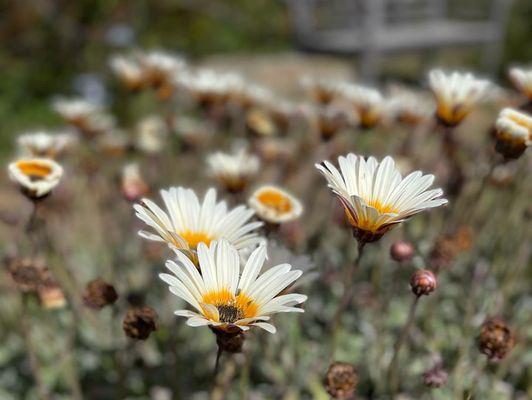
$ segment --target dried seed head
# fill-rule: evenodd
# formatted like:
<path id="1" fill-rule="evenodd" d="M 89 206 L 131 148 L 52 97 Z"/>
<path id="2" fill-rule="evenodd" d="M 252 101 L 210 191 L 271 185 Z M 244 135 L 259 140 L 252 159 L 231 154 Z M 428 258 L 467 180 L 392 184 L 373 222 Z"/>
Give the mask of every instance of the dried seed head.
<path id="1" fill-rule="evenodd" d="M 410 280 L 410 284 L 412 292 L 417 296 L 428 295 L 436 289 L 437 285 L 437 280 L 435 275 L 431 271 L 422 269 L 424 270 L 418 270 L 413 273 Z"/>
<path id="2" fill-rule="evenodd" d="M 512 349 L 515 343 L 515 339 L 513 331 L 511 330 L 503 319 L 498 317 L 492 317 L 485 320 L 481 328 L 481 332 L 478 339 L 478 343 L 479 349 L 483 354 L 487 355 L 489 360 L 494 361 L 498 361 L 504 358 Z"/>
<path id="3" fill-rule="evenodd" d="M 116 291 L 113 285 L 109 284 L 102 279 L 98 278 L 88 283 L 83 295 L 83 299 L 84 303 L 87 307 L 92 308 L 97 310 L 101 309 L 107 305 L 111 305 L 117 300 L 118 296 Z"/>
<path id="4" fill-rule="evenodd" d="M 38 294 L 39 300 L 43 308 L 49 309 L 53 309 L 62 308 L 66 305 L 66 299 L 63 291 L 57 283 L 53 282 L 49 282 L 39 287 L 37 292 Z"/>
<path id="5" fill-rule="evenodd" d="M 423 373 L 423 381 L 425 385 L 430 388 L 440 388 L 446 385 L 448 378 L 448 374 L 444 371 L 440 365 L 437 366 Z"/>
<path id="6" fill-rule="evenodd" d="M 409 242 L 405 241 L 397 241 L 391 246 L 390 251 L 390 255 L 392 259 L 398 262 L 407 262 L 411 260 L 414 254 L 414 249 L 413 245 Z"/>
<path id="7" fill-rule="evenodd" d="M 140 308 L 132 308 L 128 310 L 123 321 L 123 329 L 126 335 L 127 336 L 133 339 L 144 340 L 148 338 L 152 332 L 157 330 L 157 321 L 158 315 L 152 308 L 145 306 Z"/>
<path id="8" fill-rule="evenodd" d="M 216 341 L 218 346 L 222 351 L 232 353 L 237 353 L 242 351 L 242 347 L 245 339 L 244 333 L 239 327 L 220 329 L 215 328 L 217 327 L 211 327 L 211 329 L 216 336 Z"/>
<path id="9" fill-rule="evenodd" d="M 353 398 L 358 381 L 358 376 L 356 368 L 353 364 L 342 362 L 333 362 L 328 369 L 325 379 L 325 387 L 327 391 L 333 398 L 346 400 Z"/>
<path id="10" fill-rule="evenodd" d="M 15 258 L 17 257 L 7 260 L 7 266 L 12 278 L 20 291 L 27 293 L 35 293 L 42 286 L 53 281 L 53 279 L 48 269 L 42 260 L 27 258 Z"/>

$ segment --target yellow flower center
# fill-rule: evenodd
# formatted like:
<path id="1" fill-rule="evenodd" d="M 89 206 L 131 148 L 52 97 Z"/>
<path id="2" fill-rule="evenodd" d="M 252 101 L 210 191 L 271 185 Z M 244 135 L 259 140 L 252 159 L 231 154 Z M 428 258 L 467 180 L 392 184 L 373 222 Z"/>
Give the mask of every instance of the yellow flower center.
<path id="1" fill-rule="evenodd" d="M 17 166 L 21 172 L 29 177 L 33 180 L 40 179 L 44 178 L 52 172 L 52 168 L 46 164 L 40 162 L 34 161 L 18 161 Z"/>
<path id="2" fill-rule="evenodd" d="M 396 213 L 399 211 L 392 206 L 394 205 L 388 204 L 383 204 L 378 200 L 375 200 L 365 203 L 369 206 L 374 208 L 381 213 Z"/>
<path id="3" fill-rule="evenodd" d="M 209 292 L 203 295 L 202 302 L 204 304 L 209 304 L 215 306 L 218 311 L 219 316 L 218 320 L 207 308 L 203 308 L 204 315 L 208 318 L 218 322 L 233 323 L 240 319 L 247 318 L 251 318 L 257 315 L 258 305 L 253 300 L 243 293 L 240 293 L 236 296 L 227 289 L 221 289 L 223 290 Z"/>
<path id="4" fill-rule="evenodd" d="M 290 212 L 292 208 L 292 204 L 289 198 L 277 191 L 271 190 L 266 190 L 257 195 L 257 199 L 265 206 L 274 210 L 278 213 L 285 213 Z"/>
<path id="5" fill-rule="evenodd" d="M 179 233 L 179 237 L 180 236 L 186 241 L 190 248 L 195 249 L 196 249 L 199 243 L 205 243 L 208 247 L 212 239 L 210 236 L 203 232 L 198 232 L 188 231 L 189 230 Z"/>

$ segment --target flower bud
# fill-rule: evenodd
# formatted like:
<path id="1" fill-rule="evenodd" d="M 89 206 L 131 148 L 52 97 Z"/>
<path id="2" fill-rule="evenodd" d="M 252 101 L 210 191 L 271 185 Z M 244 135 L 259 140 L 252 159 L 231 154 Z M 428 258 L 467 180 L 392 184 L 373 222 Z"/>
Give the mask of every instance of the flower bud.
<path id="1" fill-rule="evenodd" d="M 407 262 L 411 260 L 414 254 L 414 249 L 413 245 L 409 242 L 405 241 L 397 241 L 391 246 L 390 251 L 390 255 L 392 259 L 398 262 Z"/>
<path id="2" fill-rule="evenodd" d="M 211 327 L 211 329 L 216 336 L 216 342 L 218 346 L 222 351 L 232 353 L 238 353 L 242 351 L 242 347 L 245 339 L 244 333 L 241 329 L 236 327 L 233 329 L 229 328 L 219 329 Z"/>
<path id="3" fill-rule="evenodd" d="M 333 362 L 328 369 L 325 379 L 325 387 L 328 393 L 335 399 L 348 399 L 353 398 L 358 381 L 358 376 L 356 368 L 353 364 L 342 362 Z"/>
<path id="4" fill-rule="evenodd" d="M 117 300 L 118 296 L 116 291 L 114 287 L 106 282 L 102 278 L 98 278 L 88 283 L 88 284 L 83 295 L 83 299 L 84 303 L 87 307 L 92 308 L 98 310 L 102 309 L 104 306 L 113 304 Z"/>
<path id="5" fill-rule="evenodd" d="M 427 295 L 431 293 L 436 289 L 437 285 L 437 280 L 435 275 L 431 271 L 422 269 L 423 270 L 418 270 L 412 274 L 410 281 L 411 290 L 416 296 Z"/>
<path id="6" fill-rule="evenodd" d="M 152 308 L 145 306 L 140 308 L 132 308 L 128 310 L 123 321 L 123 329 L 126 335 L 127 336 L 133 339 L 144 340 L 148 338 L 152 332 L 157 330 L 157 321 L 158 315 Z"/>
<path id="7" fill-rule="evenodd" d="M 511 350 L 514 346 L 515 342 L 514 334 L 503 319 L 498 317 L 493 317 L 485 320 L 481 328 L 481 332 L 478 339 L 478 343 L 479 349 L 483 354 L 487 355 L 489 360 L 498 361 L 504 358 Z"/>

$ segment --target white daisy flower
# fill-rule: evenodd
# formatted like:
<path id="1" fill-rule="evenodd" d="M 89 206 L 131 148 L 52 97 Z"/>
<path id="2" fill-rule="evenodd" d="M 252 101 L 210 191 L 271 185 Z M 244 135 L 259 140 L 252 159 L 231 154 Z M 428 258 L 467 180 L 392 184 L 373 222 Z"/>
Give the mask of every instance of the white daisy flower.
<path id="1" fill-rule="evenodd" d="M 19 185 L 23 193 L 34 200 L 42 198 L 50 193 L 57 185 L 60 181 L 63 174 L 63 168 L 56 162 L 50 159 L 44 158 L 29 158 L 27 159 L 21 159 L 9 164 L 8 168 L 10 179 Z"/>
<path id="2" fill-rule="evenodd" d="M 248 153 L 243 147 L 233 154 L 229 154 L 221 152 L 214 153 L 208 156 L 207 162 L 211 170 L 212 175 L 216 177 L 221 184 L 231 192 L 240 192 L 248 185 L 250 181 L 257 173 L 260 165 L 258 157 Z"/>
<path id="3" fill-rule="evenodd" d="M 162 118 L 156 115 L 152 115 L 144 118 L 137 125 L 137 130 L 136 147 L 145 153 L 154 154 L 161 152 L 165 146 L 168 133 L 168 126 Z"/>
<path id="4" fill-rule="evenodd" d="M 307 90 L 313 100 L 317 103 L 323 105 L 327 105 L 333 102 L 337 98 L 340 93 L 341 83 L 337 81 L 326 79 L 317 79 L 312 77 L 306 76 L 301 79 L 300 82 L 302 87 Z"/>
<path id="5" fill-rule="evenodd" d="M 435 110 L 435 106 L 432 99 L 427 97 L 424 93 L 419 93 L 409 89 L 398 86 L 393 86 L 390 90 L 390 96 L 387 102 L 387 108 L 392 117 L 399 122 L 414 126 L 433 117 Z"/>
<path id="6" fill-rule="evenodd" d="M 263 222 L 248 222 L 255 212 L 242 205 L 229 210 L 225 201 L 216 202 L 216 191 L 212 188 L 208 190 L 201 204 L 193 190 L 180 187 L 174 187 L 167 190 L 161 190 L 161 195 L 165 204 L 166 212 L 149 199 L 144 199 L 134 206 L 137 217 L 154 229 L 155 233 L 140 231 L 139 235 L 147 239 L 166 243 L 171 247 L 182 251 L 195 260 L 197 247 L 201 242 L 209 245 L 212 241 L 224 239 L 228 241 L 239 250 L 254 246 L 262 242 L 262 238 L 254 231 L 261 226 Z"/>
<path id="7" fill-rule="evenodd" d="M 488 80 L 478 79 L 473 74 L 457 72 L 447 73 L 439 69 L 429 71 L 429 85 L 434 95 L 437 105 L 436 115 L 440 122 L 448 126 L 454 126 L 460 123 L 474 108 L 479 103 L 486 100 L 491 89 L 492 85 Z"/>
<path id="8" fill-rule="evenodd" d="M 378 240 L 385 232 L 414 215 L 424 210 L 446 204 L 448 200 L 439 198 L 444 192 L 440 189 L 426 190 L 433 184 L 434 175 L 422 175 L 421 171 L 416 171 L 403 178 L 395 166 L 394 160 L 389 156 L 379 163 L 373 156 L 366 160 L 362 157 L 351 153 L 346 156 L 338 157 L 340 171 L 328 161 L 316 164 L 316 168 L 322 173 L 327 180 L 329 187 L 339 200 L 358 240 L 368 242 Z"/>
<path id="9" fill-rule="evenodd" d="M 514 67 L 510 69 L 509 73 L 509 77 L 511 81 L 516 88 L 518 90 L 524 95 L 526 96 L 529 101 L 532 101 L 532 68 L 528 69 L 523 69 Z"/>
<path id="10" fill-rule="evenodd" d="M 175 75 L 184 71 L 186 67 L 186 63 L 183 58 L 176 55 L 161 51 L 152 51 L 150 52 L 138 54 L 139 63 L 142 68 L 146 78 L 154 86 L 159 86 L 163 84 L 168 83 L 173 79 Z"/>
<path id="11" fill-rule="evenodd" d="M 280 293 L 298 279 L 303 272 L 291 269 L 290 264 L 281 264 L 260 275 L 266 256 L 266 249 L 263 244 L 251 254 L 240 273 L 240 258 L 237 250 L 226 241 L 212 242 L 209 247 L 202 242 L 198 247 L 199 271 L 187 257 L 177 251 L 177 262 L 167 261 L 166 266 L 173 274 L 160 274 L 160 278 L 170 286 L 170 291 L 190 304 L 195 310 L 176 310 L 175 315 L 188 318 L 187 324 L 194 327 L 201 326 L 209 326 L 222 331 L 232 331 L 236 328 L 245 331 L 254 326 L 259 327 L 271 333 L 276 333 L 276 328 L 267 322 L 272 314 L 283 312 L 303 312 L 303 309 L 294 306 L 303 302 L 308 298 L 304 295 L 293 293 L 280 295 Z"/>
<path id="12" fill-rule="evenodd" d="M 131 57 L 128 57 L 120 55 L 116 55 L 111 58 L 109 63 L 112 70 L 117 76 L 129 89 L 134 90 L 140 89 L 143 86 L 145 77 L 143 70 L 140 65 L 139 62 Z"/>
<path id="13" fill-rule="evenodd" d="M 278 187 L 270 185 L 265 185 L 257 189 L 251 196 L 248 201 L 250 207 L 255 210 L 258 217 L 269 223 L 278 224 L 292 221 L 300 217 L 303 212 L 303 207 L 300 201 L 291 194 L 284 190 Z"/>
<path id="14" fill-rule="evenodd" d="M 78 124 L 93 115 L 101 113 L 103 110 L 100 105 L 81 98 L 76 98 L 68 99 L 62 98 L 54 101 L 52 104 L 53 109 L 64 119 L 69 123 L 77 126 Z"/>
<path id="15" fill-rule="evenodd" d="M 76 136 L 69 132 L 52 134 L 45 131 L 37 131 L 24 134 L 17 137 L 17 146 L 21 149 L 23 154 L 34 157 L 51 158 L 55 158 L 60 156 L 70 148 L 74 146 L 77 140 Z"/>
<path id="16" fill-rule="evenodd" d="M 377 125 L 381 120 L 385 104 L 384 100 L 380 92 L 374 88 L 366 87 L 361 85 L 343 84 L 341 87 L 341 91 L 344 98 L 354 106 L 358 114 L 360 125 L 365 128 L 371 128 Z"/>
<path id="17" fill-rule="evenodd" d="M 506 108 L 501 111 L 495 124 L 495 129 L 497 141 L 496 146 L 497 151 L 508 158 L 517 158 L 525 151 L 528 146 L 532 145 L 532 116 L 511 108 Z"/>

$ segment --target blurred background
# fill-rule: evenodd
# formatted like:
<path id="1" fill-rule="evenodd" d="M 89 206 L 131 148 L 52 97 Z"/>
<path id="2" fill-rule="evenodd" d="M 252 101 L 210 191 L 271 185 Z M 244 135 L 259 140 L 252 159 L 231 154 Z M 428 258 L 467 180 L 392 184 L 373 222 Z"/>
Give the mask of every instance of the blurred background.
<path id="1" fill-rule="evenodd" d="M 32 206 L 4 172 L 0 186 L 0 254 L 7 266 L 0 290 L 0 400 L 36 399 L 231 399 L 329 399 L 322 381 L 329 365 L 328 326 L 343 291 L 344 269 L 352 265 L 357 249 L 341 211 L 313 163 L 351 152 L 380 157 L 392 154 L 401 172 L 419 169 L 436 176 L 435 186 L 444 188 L 451 206 L 418 216 L 368 248 L 354 283 L 356 296 L 338 331 L 336 359 L 358 364 L 357 399 L 387 399 L 387 369 L 413 297 L 407 284 L 413 271 L 426 267 L 438 272 L 438 291 L 422 301 L 415 326 L 400 355 L 400 399 L 480 399 L 484 400 L 531 399 L 532 391 L 530 264 L 531 223 L 530 153 L 516 160 L 494 164 L 493 124 L 503 106 L 531 108 L 510 84 L 506 72 L 512 65 L 528 65 L 532 60 L 532 1 L 528 0 L 61 0 L 3 0 L 0 9 L 0 155 L 5 165 L 17 155 L 16 136 L 28 131 L 69 128 L 77 134 L 77 144 L 60 159 L 66 175 L 40 211 L 43 246 L 39 254 L 55 279 L 50 306 L 27 287 L 21 290 L 16 273 L 29 253 L 25 227 L 32 218 Z M 179 185 L 194 188 L 201 198 L 206 188 L 217 185 L 220 197 L 233 204 L 245 202 L 253 184 L 278 183 L 299 197 L 306 208 L 303 218 L 281 226 L 273 235 L 272 263 L 290 262 L 306 271 L 298 291 L 309 296 L 304 315 L 276 315 L 277 335 L 252 331 L 241 354 L 224 357 L 223 370 L 215 383 L 212 372 L 216 351 L 215 339 L 208 329 L 192 329 L 171 313 L 181 304 L 156 277 L 171 252 L 136 236 L 142 225 L 133 215 L 132 204 L 145 194 L 161 205 L 158 189 Z M 432 97 L 427 89 L 414 104 L 423 121 L 401 121 L 383 105 L 394 95 L 387 85 L 400 83 L 409 88 L 428 89 L 427 72 L 434 67 L 470 71 L 494 81 L 501 90 L 456 128 L 455 160 L 442 156 L 442 126 L 436 126 Z M 177 90 L 164 98 L 151 86 L 129 90 L 111 70 L 110 58 L 159 50 L 184 57 L 191 72 L 205 68 L 242 75 L 245 88 L 257 97 L 236 109 L 225 92 L 209 105 L 209 86 L 204 99 Z M 314 120 L 337 120 L 300 82 L 310 76 L 319 80 L 369 84 L 383 89 L 382 120 L 370 127 L 358 125 L 358 116 L 323 127 Z M 206 157 L 217 150 L 229 151 L 237 141 L 261 161 L 253 182 L 239 195 L 226 191 L 207 168 Z M 516 332 L 515 349 L 499 363 L 489 363 L 478 350 L 477 337 L 486 318 L 493 314 L 503 316 Z M 59 97 L 83 98 L 103 106 L 102 141 L 59 115 L 50 104 Z M 149 304 L 159 315 L 157 330 L 144 342 L 127 339 L 121 326 L 128 309 Z M 86 305 L 83 298 L 87 283 L 100 276 L 116 288 L 119 300 L 100 311 Z M 390 259 L 390 246 L 403 239 L 414 245 L 408 262 Z M 125 164 L 136 162 L 133 176 L 135 197 L 125 194 Z M 437 391 L 424 381 L 425 374 L 445 381 Z M 453 191 L 453 166 L 459 168 L 459 190 Z M 263 105 L 260 88 L 273 91 Z"/>
<path id="2" fill-rule="evenodd" d="M 276 83 L 281 89 L 295 77 L 311 73 L 314 69 L 337 78 L 354 77 L 361 71 L 370 78 L 384 80 L 390 77 L 417 82 L 424 82 L 426 70 L 433 65 L 468 68 L 487 72 L 504 80 L 505 67 L 510 63 L 527 63 L 532 57 L 532 23 L 532 2 L 525 0 L 412 0 L 368 1 L 358 0 L 313 1 L 229 0 L 70 1 L 29 0 L 20 1 L 6 0 L 0 15 L 0 63 L 3 73 L 0 85 L 1 148 L 4 153 L 9 149 L 12 136 L 22 130 L 57 124 L 59 120 L 48 105 L 53 94 L 81 94 L 99 100 L 111 101 L 107 88 L 110 74 L 106 61 L 110 54 L 131 48 L 162 49 L 182 54 L 193 60 L 215 59 L 221 65 L 259 75 L 263 80 L 280 75 L 270 71 L 281 68 L 286 79 Z M 378 61 L 368 50 L 381 54 Z"/>

